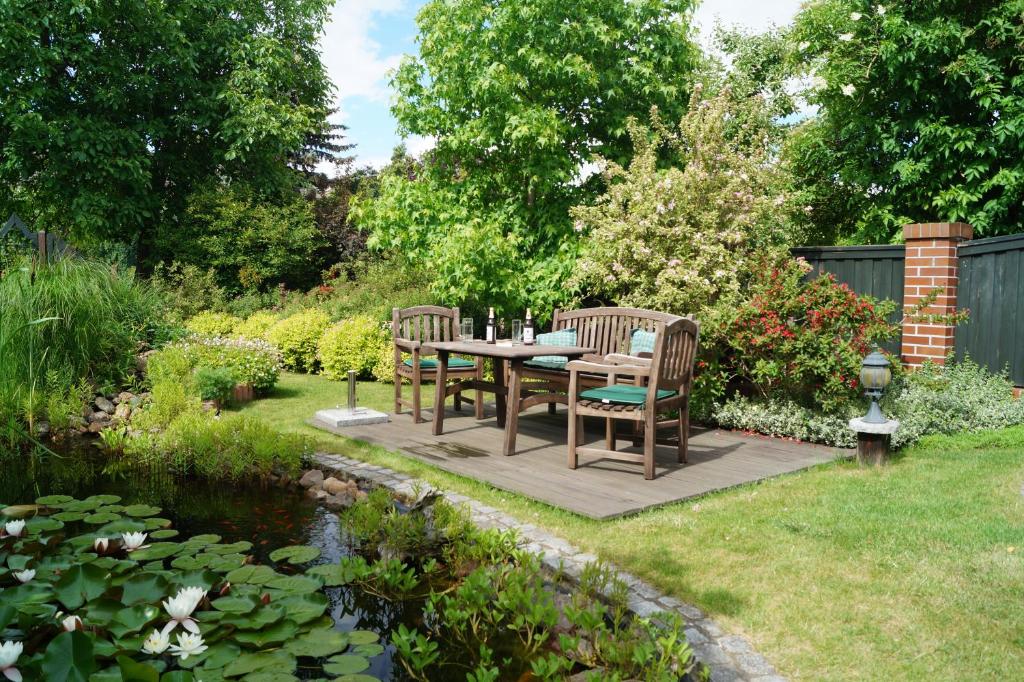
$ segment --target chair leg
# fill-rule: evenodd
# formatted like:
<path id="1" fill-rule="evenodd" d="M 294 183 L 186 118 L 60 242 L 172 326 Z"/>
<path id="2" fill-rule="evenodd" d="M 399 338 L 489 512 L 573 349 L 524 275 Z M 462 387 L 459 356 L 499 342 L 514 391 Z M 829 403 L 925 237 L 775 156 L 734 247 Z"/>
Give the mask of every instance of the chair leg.
<path id="1" fill-rule="evenodd" d="M 555 402 L 549 402 L 547 406 L 547 410 L 549 415 L 555 415 L 557 406 Z"/>
<path id="2" fill-rule="evenodd" d="M 569 428 L 568 439 L 568 468 L 572 469 L 576 469 L 578 465 L 578 460 L 577 447 L 579 446 L 583 429 L 583 417 L 570 415 L 568 427 Z"/>
<path id="3" fill-rule="evenodd" d="M 478 388 L 475 392 L 475 398 L 474 405 L 475 417 L 478 421 L 484 419 L 483 398 L 483 391 Z M 482 359 L 478 358 L 476 369 L 476 378 L 478 382 L 483 381 L 483 366 Z"/>
<path id="4" fill-rule="evenodd" d="M 461 392 L 459 392 L 454 394 L 454 407 L 455 411 L 461 412 L 462 404 L 462 399 Z"/>
<path id="5" fill-rule="evenodd" d="M 606 418 L 605 421 L 606 430 L 605 439 L 607 449 L 613 451 L 616 449 L 615 424 L 611 418 Z"/>
<path id="6" fill-rule="evenodd" d="M 394 378 L 394 413 L 397 415 L 401 413 L 402 409 L 402 378 L 396 371 Z"/>
<path id="7" fill-rule="evenodd" d="M 678 461 L 681 463 L 688 463 L 687 453 L 688 447 L 689 418 L 688 407 L 688 401 L 679 409 L 678 434 Z"/>
<path id="8" fill-rule="evenodd" d="M 414 374 L 412 385 L 412 390 L 413 412 L 414 423 L 423 423 L 423 420 L 421 416 L 421 382 L 418 374 Z"/>
<path id="9" fill-rule="evenodd" d="M 643 455 L 644 463 L 644 473 L 645 479 L 650 480 L 655 477 L 655 463 L 654 459 L 655 447 L 657 435 L 655 423 L 657 418 L 655 414 L 651 410 L 651 414 L 647 415 L 645 420 L 644 439 L 644 451 Z"/>

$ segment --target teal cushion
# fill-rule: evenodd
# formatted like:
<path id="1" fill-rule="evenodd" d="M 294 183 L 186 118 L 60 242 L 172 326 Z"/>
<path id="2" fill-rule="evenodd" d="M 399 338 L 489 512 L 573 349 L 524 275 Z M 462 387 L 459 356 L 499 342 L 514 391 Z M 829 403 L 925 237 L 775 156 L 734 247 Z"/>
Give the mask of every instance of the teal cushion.
<path id="1" fill-rule="evenodd" d="M 608 403 L 635 405 L 642 405 L 646 401 L 647 393 L 647 388 L 642 386 L 624 385 L 615 385 L 589 389 L 580 393 L 579 397 L 583 399 Z M 661 388 L 657 393 L 657 400 L 665 399 L 676 395 L 676 391 Z"/>
<path id="2" fill-rule="evenodd" d="M 641 353 L 653 353 L 656 339 L 656 333 L 645 331 L 641 329 L 635 329 L 631 334 L 629 355 L 637 356 Z"/>
<path id="3" fill-rule="evenodd" d="M 577 342 L 577 331 L 574 327 L 562 330 L 536 335 L 536 345 L 545 346 L 575 346 Z M 566 356 L 536 356 L 523 364 L 551 370 L 564 370 L 568 360 Z"/>
<path id="4" fill-rule="evenodd" d="M 447 366 L 450 369 L 463 369 L 475 367 L 475 362 L 456 357 L 450 357 Z M 421 369 L 436 369 L 438 365 L 438 360 L 431 358 L 421 358 L 420 364 Z M 412 360 L 407 358 L 403 363 L 412 368 Z"/>

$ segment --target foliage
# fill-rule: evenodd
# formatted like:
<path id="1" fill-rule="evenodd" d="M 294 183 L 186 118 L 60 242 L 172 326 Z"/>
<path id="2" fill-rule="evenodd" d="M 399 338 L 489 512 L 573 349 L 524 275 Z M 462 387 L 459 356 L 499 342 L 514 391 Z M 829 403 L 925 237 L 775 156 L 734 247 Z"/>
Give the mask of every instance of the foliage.
<path id="1" fill-rule="evenodd" d="M 275 323 L 267 332 L 267 339 L 280 350 L 284 366 L 295 371 L 313 371 L 318 367 L 317 348 L 320 338 L 331 322 L 328 315 L 320 310 L 312 308 L 291 315 Z"/>
<path id="2" fill-rule="evenodd" d="M 372 369 L 372 375 L 376 382 L 386 384 L 390 384 L 394 383 L 395 377 L 395 363 L 394 348 L 391 343 L 386 343 L 381 348 Z"/>
<path id="3" fill-rule="evenodd" d="M 148 362 L 149 376 L 153 385 L 159 382 L 159 378 L 154 376 L 152 367 L 161 365 L 164 357 L 169 355 L 176 358 L 181 355 L 190 370 L 201 366 L 228 369 L 235 383 L 251 384 L 257 392 L 266 392 L 274 386 L 279 376 L 281 365 L 281 355 L 276 348 L 264 341 L 254 339 L 190 337 L 184 340 L 166 346 L 151 357 Z"/>
<path id="4" fill-rule="evenodd" d="M 143 504 L 123 505 L 117 495 L 95 495 L 79 501 L 65 495 L 54 495 L 6 511 L 29 516 L 22 531 L 0 538 L 0 551 L 9 567 L 32 572 L 23 584 L 7 569 L 0 577 L 0 616 L 4 625 L 4 640 L 20 644 L 21 654 L 5 670 L 7 677 L 55 680 L 116 679 L 182 681 L 267 674 L 291 676 L 300 656 L 319 659 L 314 668 L 330 675 L 343 665 L 362 671 L 378 650 L 367 646 L 379 639 L 375 632 L 358 630 L 342 633 L 333 629 L 323 579 L 309 569 L 251 563 L 252 542 L 220 543 L 221 536 L 210 534 L 179 538 L 168 520 L 158 516 L 162 509 Z M 179 651 L 187 628 L 201 637 L 199 650 Z M 162 630 L 169 635 L 170 647 L 157 636 Z"/>
<path id="5" fill-rule="evenodd" d="M 275 313 L 264 311 L 258 311 L 236 325 L 233 333 L 240 337 L 248 339 L 265 340 L 267 333 L 272 326 L 277 322 L 279 318 Z"/>
<path id="6" fill-rule="evenodd" d="M 893 3 L 870 3 L 859 0 L 827 0 L 806 5 L 797 18 L 793 34 L 797 58 L 812 80 L 806 99 L 820 111 L 798 143 L 795 156 L 820 200 L 843 203 L 856 219 L 852 240 L 884 242 L 899 238 L 902 223 L 939 220 L 971 222 L 980 237 L 1017 232 L 1023 218 L 1024 165 L 1018 150 L 1024 142 L 1024 78 L 1018 64 L 1024 29 L 1021 0 Z M 827 221 L 835 211 L 822 211 L 821 219 Z"/>
<path id="7" fill-rule="evenodd" d="M 318 356 L 324 375 L 333 380 L 346 379 L 348 370 L 355 370 L 359 378 L 368 378 L 379 362 L 382 349 L 390 347 L 390 337 L 378 322 L 368 316 L 356 316 L 342 321 L 326 329 L 318 343 Z"/>
<path id="8" fill-rule="evenodd" d="M 431 304 L 436 301 L 428 290 L 427 281 L 428 277 L 422 268 L 413 263 L 397 258 L 388 258 L 377 260 L 361 260 L 351 265 L 349 276 L 333 268 L 325 273 L 323 286 L 309 293 L 318 301 L 317 305 L 328 313 L 333 321 L 357 315 L 367 315 L 379 321 L 390 321 L 393 307 L 403 308 Z"/>
<path id="9" fill-rule="evenodd" d="M 851 407 L 846 413 L 825 413 L 784 398 L 750 398 L 737 395 L 711 407 L 710 421 L 724 428 L 750 432 L 774 437 L 793 438 L 802 441 L 851 448 L 856 446 L 856 435 L 848 426 L 849 419 L 858 415 L 857 410 Z"/>
<path id="10" fill-rule="evenodd" d="M 211 311 L 202 311 L 185 322 L 186 329 L 196 334 L 211 337 L 225 337 L 231 335 L 242 320 L 230 314 Z"/>
<path id="11" fill-rule="evenodd" d="M 75 0 L 40 3 L 29 0 L 14 0 L 0 5 L 0 82 L 7 84 L 0 127 L 0 182 L 13 190 L 0 207 L 4 216 L 12 209 L 70 237 L 130 239 L 139 234 L 143 256 L 152 248 L 154 228 L 160 223 L 168 234 L 176 232 L 185 197 L 212 179 L 243 180 L 269 193 L 294 186 L 295 176 L 287 167 L 289 155 L 302 152 L 310 134 L 321 131 L 328 110 L 330 84 L 320 58 L 319 41 L 330 4 L 324 0 L 283 0 L 270 4 L 237 0 L 156 4 L 139 0 L 111 3 Z"/>
<path id="12" fill-rule="evenodd" d="M 225 367 L 219 367 L 199 366 L 195 371 L 195 382 L 201 398 L 205 401 L 210 400 L 215 401 L 219 404 L 225 404 L 231 399 L 236 381 L 231 370 Z"/>
<path id="13" fill-rule="evenodd" d="M 316 183 L 317 191 L 312 203 L 313 214 L 317 227 L 330 246 L 328 250 L 333 262 L 347 264 L 357 261 L 365 252 L 367 235 L 356 227 L 350 219 L 350 209 L 355 196 L 368 193 L 375 186 L 378 171 L 371 166 L 354 169 L 346 168 L 342 173 L 332 178 L 323 178 Z"/>
<path id="14" fill-rule="evenodd" d="M 177 322 L 181 323 L 205 311 L 224 312 L 227 299 L 226 292 L 217 283 L 216 276 L 212 268 L 202 269 L 194 265 L 174 261 L 169 264 L 160 262 L 155 266 L 149 280 L 150 285 L 162 295 L 170 317 Z"/>
<path id="15" fill-rule="evenodd" d="M 573 208 L 576 229 L 584 234 L 583 252 L 574 273 L 575 287 L 589 296 L 611 300 L 618 304 L 655 309 L 678 314 L 694 314 L 702 324 L 702 336 L 709 340 L 720 336 L 721 317 L 732 311 L 741 299 L 760 255 L 785 239 L 786 203 L 785 175 L 772 163 L 773 151 L 766 129 L 772 127 L 770 112 L 758 97 L 740 100 L 727 91 L 709 97 L 697 88 L 677 129 L 669 129 L 655 114 L 653 135 L 634 121 L 629 125 L 636 152 L 628 167 L 609 162 L 606 172 L 610 189 L 594 205 Z M 662 149 L 673 165 L 663 169 L 658 162 Z"/>
<path id="16" fill-rule="evenodd" d="M 621 161 L 630 150 L 626 121 L 656 105 L 672 117 L 679 115 L 696 54 L 687 23 L 693 6 L 689 0 L 601 0 L 584 4 L 537 0 L 495 4 L 478 0 L 430 1 L 421 9 L 417 19 L 420 32 L 419 57 L 406 57 L 391 81 L 397 92 L 393 110 L 403 133 L 433 137 L 437 145 L 414 172 L 399 166 L 382 175 L 377 197 L 359 202 L 353 213 L 356 223 L 371 232 L 370 246 L 398 252 L 429 268 L 434 296 L 458 304 L 481 300 L 507 314 L 530 306 L 544 314 L 568 296 L 563 284 L 575 258 L 575 241 L 567 208 L 591 201 L 598 190 L 600 178 L 580 178 L 582 167 L 596 154 Z M 466 244 L 487 244 L 487 248 L 466 248 Z M 630 59 L 622 59 L 623 49 L 630 50 Z"/>

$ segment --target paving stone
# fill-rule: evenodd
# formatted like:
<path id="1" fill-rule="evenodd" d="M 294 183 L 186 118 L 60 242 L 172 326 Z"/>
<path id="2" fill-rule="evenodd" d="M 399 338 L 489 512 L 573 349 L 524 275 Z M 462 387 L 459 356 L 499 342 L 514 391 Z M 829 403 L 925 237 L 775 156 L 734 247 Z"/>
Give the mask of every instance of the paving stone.
<path id="1" fill-rule="evenodd" d="M 743 676 L 736 670 L 726 667 L 716 667 L 711 669 L 711 682 L 739 682 L 743 680 Z"/>
<path id="2" fill-rule="evenodd" d="M 724 634 L 722 630 L 711 620 L 704 618 L 694 622 L 694 625 L 713 638 L 718 638 Z"/>
<path id="3" fill-rule="evenodd" d="M 721 666 L 732 666 L 731 661 L 725 653 L 713 642 L 695 645 L 691 647 L 697 659 L 701 662 L 713 668 Z"/>
<path id="4" fill-rule="evenodd" d="M 728 652 L 736 654 L 753 652 L 753 650 L 748 641 L 743 637 L 736 635 L 729 635 L 718 638 L 718 643 Z"/>
<path id="5" fill-rule="evenodd" d="M 633 598 L 628 600 L 627 604 L 630 610 L 642 617 L 650 617 L 662 611 L 661 607 L 655 602 L 642 599 Z"/>
<path id="6" fill-rule="evenodd" d="M 703 633 L 693 628 L 685 628 L 684 633 L 691 646 L 707 643 L 709 640 Z"/>
<path id="7" fill-rule="evenodd" d="M 735 658 L 738 663 L 749 676 L 775 676 L 776 672 L 773 666 L 762 655 L 752 652 L 737 655 Z"/>

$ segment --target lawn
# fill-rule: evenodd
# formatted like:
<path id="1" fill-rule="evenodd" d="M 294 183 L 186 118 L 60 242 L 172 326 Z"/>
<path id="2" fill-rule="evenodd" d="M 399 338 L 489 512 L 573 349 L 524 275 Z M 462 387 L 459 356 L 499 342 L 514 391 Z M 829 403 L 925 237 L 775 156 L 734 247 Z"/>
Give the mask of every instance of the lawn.
<path id="1" fill-rule="evenodd" d="M 382 449 L 322 433 L 304 424 L 315 410 L 344 401 L 345 386 L 316 376 L 284 375 L 273 395 L 243 408 L 284 428 L 312 435 L 321 447 L 398 469 L 466 494 L 544 527 L 644 578 L 674 596 L 702 607 L 727 629 L 745 634 L 787 677 L 798 679 L 1017 679 L 1024 662 L 1024 428 L 964 436 L 930 438 L 882 469 L 861 469 L 851 463 L 834 464 L 616 520 L 599 523 L 423 465 Z M 392 387 L 364 383 L 359 386 L 360 404 L 390 411 Z"/>

